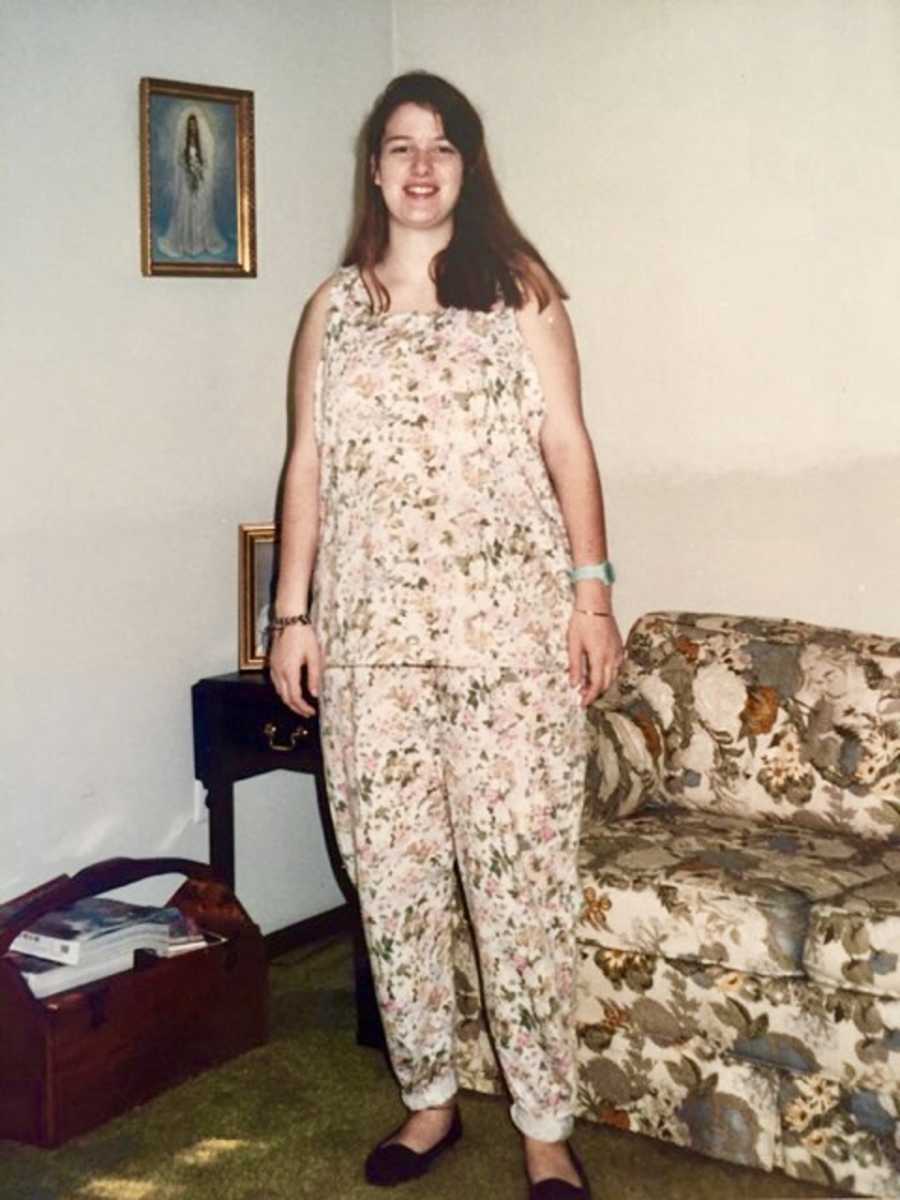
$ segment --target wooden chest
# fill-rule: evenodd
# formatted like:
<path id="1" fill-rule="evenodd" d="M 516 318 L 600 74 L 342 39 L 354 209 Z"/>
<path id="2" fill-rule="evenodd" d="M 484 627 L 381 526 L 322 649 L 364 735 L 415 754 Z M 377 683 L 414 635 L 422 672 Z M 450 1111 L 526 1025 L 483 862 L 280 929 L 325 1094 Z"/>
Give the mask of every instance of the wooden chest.
<path id="1" fill-rule="evenodd" d="M 181 859 L 111 859 L 71 876 L 62 876 L 11 905 L 16 914 L 0 930 L 0 954 L 4 953 L 17 933 L 45 912 L 152 875 L 178 872 L 188 877 L 169 902 L 196 919 L 204 930 L 221 935 L 224 941 L 170 959 L 136 953 L 135 969 L 37 1000 L 10 961 L 0 958 L 0 1137 L 51 1148 L 152 1097 L 168 1086 L 264 1042 L 267 1036 L 267 962 L 262 935 L 226 885 L 215 878 L 208 865 Z"/>

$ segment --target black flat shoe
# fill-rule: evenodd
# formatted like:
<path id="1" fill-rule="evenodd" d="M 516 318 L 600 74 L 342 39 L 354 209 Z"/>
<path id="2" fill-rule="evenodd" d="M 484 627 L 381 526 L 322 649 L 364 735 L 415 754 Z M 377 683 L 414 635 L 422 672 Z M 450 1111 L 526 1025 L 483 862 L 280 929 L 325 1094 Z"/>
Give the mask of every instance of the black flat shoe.
<path id="1" fill-rule="evenodd" d="M 428 1150 L 419 1153 L 400 1143 L 380 1144 L 370 1153 L 365 1163 L 365 1177 L 368 1183 L 377 1186 L 396 1186 L 425 1174 L 440 1155 L 460 1139 L 463 1131 L 459 1107 L 455 1106 L 451 1126 L 446 1135 Z M 397 1133 L 399 1129 L 388 1135 L 387 1141 Z"/>
<path id="2" fill-rule="evenodd" d="M 582 1164 L 573 1147 L 569 1143 L 568 1148 L 581 1184 L 577 1186 L 556 1177 L 548 1178 L 536 1183 L 529 1182 L 529 1200 L 592 1200 L 592 1195 L 589 1183 Z"/>

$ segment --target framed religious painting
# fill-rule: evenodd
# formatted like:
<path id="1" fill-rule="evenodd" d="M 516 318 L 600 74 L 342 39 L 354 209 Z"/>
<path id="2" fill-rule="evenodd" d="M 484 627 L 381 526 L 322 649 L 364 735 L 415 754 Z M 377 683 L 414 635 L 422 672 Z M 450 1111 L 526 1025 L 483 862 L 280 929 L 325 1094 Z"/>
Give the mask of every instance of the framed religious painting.
<path id="1" fill-rule="evenodd" d="M 171 275 L 255 277 L 256 271 L 253 92 L 143 77 L 140 84 L 142 272 L 148 276 Z"/>
<path id="2" fill-rule="evenodd" d="M 265 666 L 268 647 L 267 627 L 273 610 L 277 572 L 277 549 L 276 525 L 270 523 L 240 524 L 239 532 L 239 670 L 259 670 Z"/>

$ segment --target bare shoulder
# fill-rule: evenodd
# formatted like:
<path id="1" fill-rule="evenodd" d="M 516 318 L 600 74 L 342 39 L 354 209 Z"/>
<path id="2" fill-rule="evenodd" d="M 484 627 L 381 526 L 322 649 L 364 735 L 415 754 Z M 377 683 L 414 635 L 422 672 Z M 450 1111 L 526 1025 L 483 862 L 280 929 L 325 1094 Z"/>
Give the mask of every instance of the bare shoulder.
<path id="1" fill-rule="evenodd" d="M 317 357 L 321 348 L 327 321 L 333 286 L 341 273 L 337 270 L 324 279 L 310 295 L 304 306 L 301 318 L 297 342 L 298 351 L 301 355 L 305 353 Z"/>
<path id="2" fill-rule="evenodd" d="M 574 335 L 566 307 L 549 273 L 539 262 L 529 258 L 527 265 L 527 273 L 520 278 L 525 297 L 524 305 L 515 312 L 524 340 L 536 354 L 565 354 L 574 352 Z M 543 309 L 535 282 L 539 283 L 547 301 Z"/>
<path id="3" fill-rule="evenodd" d="M 323 323 L 326 318 L 333 288 L 341 273 L 340 268 L 322 280 L 310 296 L 304 308 L 304 322 Z"/>
<path id="4" fill-rule="evenodd" d="M 562 297 L 550 274 L 537 262 L 529 259 L 527 277 L 522 281 L 526 294 L 525 304 L 515 312 L 523 342 L 531 353 L 545 399 L 545 414 L 541 429 L 541 443 L 546 453 L 551 453 L 554 446 L 571 443 L 573 437 L 579 437 L 582 423 L 580 393 L 580 370 L 573 329 Z M 546 300 L 544 307 L 540 307 L 541 299 L 534 285 L 536 279 Z"/>

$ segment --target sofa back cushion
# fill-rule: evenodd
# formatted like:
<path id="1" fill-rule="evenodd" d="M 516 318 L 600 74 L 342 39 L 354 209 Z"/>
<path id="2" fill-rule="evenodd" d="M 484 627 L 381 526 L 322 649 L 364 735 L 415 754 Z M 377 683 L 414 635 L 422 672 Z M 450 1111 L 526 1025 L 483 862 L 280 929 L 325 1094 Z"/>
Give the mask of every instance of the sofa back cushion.
<path id="1" fill-rule="evenodd" d="M 626 666 L 618 683 L 630 707 L 646 702 L 655 714 L 663 736 L 662 799 L 692 808 L 709 809 L 754 819 L 839 829 L 878 840 L 900 839 L 900 639 L 814 625 L 795 620 L 720 614 L 649 612 L 637 620 L 628 634 Z"/>

